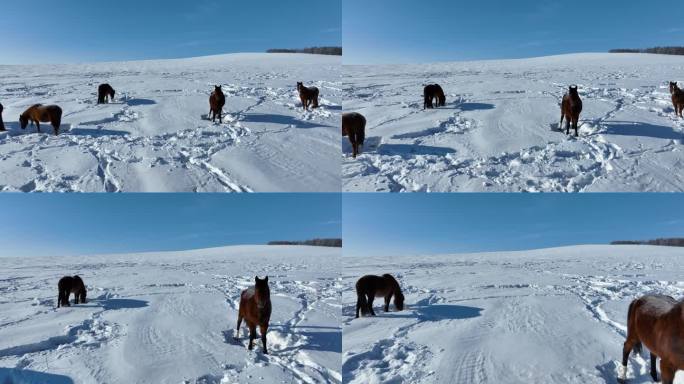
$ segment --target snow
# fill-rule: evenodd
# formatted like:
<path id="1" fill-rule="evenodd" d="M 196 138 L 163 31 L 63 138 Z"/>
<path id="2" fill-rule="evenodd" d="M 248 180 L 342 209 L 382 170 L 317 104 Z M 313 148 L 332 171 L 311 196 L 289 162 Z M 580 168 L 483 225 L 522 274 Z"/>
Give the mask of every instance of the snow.
<path id="1" fill-rule="evenodd" d="M 345 383 L 542 383 L 616 383 L 625 336 L 628 304 L 634 299 L 646 293 L 661 293 L 681 299 L 684 294 L 684 249 L 671 247 L 586 245 L 528 251 L 405 257 L 343 257 L 343 379 Z M 354 319 L 356 297 L 353 284 L 361 275 L 390 273 L 397 277 L 406 296 L 405 311 L 384 313 L 377 299 L 374 304 L 378 316 Z M 629 383 L 650 383 L 648 353 L 644 347 L 643 357 L 631 355 L 628 367 Z M 684 372 L 679 372 L 674 383 L 684 384 Z"/>
<path id="2" fill-rule="evenodd" d="M 343 139 L 343 191 L 529 191 L 684 191 L 684 179 L 671 170 L 680 168 L 683 160 L 682 144 L 684 120 L 675 117 L 669 94 L 668 81 L 679 81 L 683 85 L 684 57 L 663 55 L 594 53 L 565 55 L 529 59 L 442 63 L 419 65 L 344 66 L 344 110 L 362 113 L 368 121 L 364 154 L 355 160 L 350 157 L 351 146 Z M 580 138 L 569 137 L 558 130 L 561 97 L 571 84 L 577 84 L 584 106 L 580 119 Z M 423 110 L 422 89 L 427 83 L 440 83 L 447 95 L 447 106 L 433 110 Z"/>
<path id="3" fill-rule="evenodd" d="M 340 191 L 339 132 L 341 105 L 341 61 L 339 57 L 297 54 L 272 54 L 244 53 L 185 59 L 85 64 L 0 66 L 0 101 L 4 106 L 3 118 L 8 131 L 0 134 L 0 191 L 126 191 L 182 192 L 193 191 Z M 41 124 L 42 134 L 30 126 L 24 132 L 19 128 L 18 117 L 28 106 L 36 103 L 60 105 L 63 110 L 62 133 L 54 138 L 50 124 Z M 222 123 L 207 121 L 209 95 L 216 84 L 221 85 L 226 96 L 225 117 Z M 321 108 L 306 112 L 302 110 L 296 89 L 296 81 L 319 87 Z M 97 106 L 97 86 L 106 81 L 117 91 L 114 103 Z"/>
<path id="4" fill-rule="evenodd" d="M 340 272 L 340 249 L 302 246 L 235 246 L 201 250 L 142 254 L 46 258 L 2 258 L 0 270 L 0 383 L 13 377 L 12 383 L 249 383 L 341 383 Z M 268 275 L 273 309 L 268 337 L 269 355 L 261 354 L 260 341 L 252 352 L 247 350 L 247 332 L 243 325 L 241 341 L 233 341 L 240 292 L 254 283 L 254 275 Z M 88 288 L 88 304 L 56 309 L 57 281 L 65 274 L 80 274 Z"/>

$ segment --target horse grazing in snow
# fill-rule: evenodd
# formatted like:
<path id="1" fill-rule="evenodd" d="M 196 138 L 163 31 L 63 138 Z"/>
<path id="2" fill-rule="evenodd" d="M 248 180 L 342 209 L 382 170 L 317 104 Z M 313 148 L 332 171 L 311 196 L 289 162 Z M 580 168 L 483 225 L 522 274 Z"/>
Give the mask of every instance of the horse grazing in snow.
<path id="1" fill-rule="evenodd" d="M 573 86 L 570 86 L 568 92 L 563 96 L 561 106 L 561 117 L 559 127 L 561 130 L 564 116 L 566 120 L 566 135 L 570 133 L 570 126 L 572 123 L 572 127 L 575 131 L 575 136 L 578 136 L 578 123 L 580 114 L 582 110 L 582 102 L 579 96 L 577 85 Z"/>
<path id="2" fill-rule="evenodd" d="M 311 105 L 312 108 L 318 108 L 319 106 L 318 97 L 319 99 L 319 89 L 316 87 L 308 87 L 304 86 L 302 82 L 297 82 L 297 88 L 304 110 L 308 110 L 308 107 Z"/>
<path id="3" fill-rule="evenodd" d="M 357 282 L 355 287 L 357 295 L 356 314 L 356 318 L 359 318 L 359 311 L 364 315 L 368 314 L 375 316 L 373 309 L 373 300 L 377 297 L 384 297 L 384 311 L 388 313 L 391 299 L 393 295 L 395 308 L 400 311 L 404 309 L 404 296 L 401 291 L 399 284 L 395 278 L 389 274 L 385 274 L 381 276 L 369 275 L 361 277 Z"/>
<path id="4" fill-rule="evenodd" d="M 19 120 L 21 128 L 25 129 L 30 121 L 31 122 L 36 125 L 38 132 L 40 132 L 40 122 L 50 122 L 53 127 L 55 135 L 58 135 L 60 126 L 61 125 L 62 109 L 56 105 L 43 106 L 42 104 L 35 104 L 27 109 L 25 112 L 20 115 Z"/>
<path id="5" fill-rule="evenodd" d="M 640 353 L 642 344 L 646 346 L 650 352 L 651 365 L 650 369 L 653 380 L 657 382 L 656 358 L 660 358 L 660 368 L 663 384 L 672 384 L 676 371 L 684 369 L 684 301 L 678 301 L 669 296 L 661 295 L 646 295 L 631 302 L 628 310 L 627 329 L 627 336 L 623 347 L 622 366 L 622 374 L 617 380 L 621 383 L 626 383 L 626 373 L 629 354 L 633 351 Z"/>
<path id="6" fill-rule="evenodd" d="M 77 275 L 75 276 L 65 276 L 60 279 L 58 283 L 58 300 L 57 307 L 64 306 L 70 306 L 69 299 L 70 294 L 74 293 L 75 299 L 75 304 L 85 304 L 87 291 L 82 279 Z"/>
<path id="7" fill-rule="evenodd" d="M 433 104 L 433 100 L 435 100 L 437 106 L 444 106 L 446 102 L 446 98 L 443 90 L 440 85 L 436 84 L 430 84 L 424 87 L 424 109 L 429 108 L 429 109 L 434 108 Z"/>
<path id="8" fill-rule="evenodd" d="M 365 138 L 365 132 L 366 120 L 364 116 L 355 112 L 345 113 L 342 116 L 342 137 L 347 136 L 352 146 L 353 154 L 354 159 L 360 153 L 359 146 L 363 146 Z"/>
<path id="9" fill-rule="evenodd" d="M 98 97 L 97 104 L 102 104 L 110 102 L 108 101 L 113 101 L 115 96 L 115 91 L 110 85 L 105 83 L 98 86 Z"/>

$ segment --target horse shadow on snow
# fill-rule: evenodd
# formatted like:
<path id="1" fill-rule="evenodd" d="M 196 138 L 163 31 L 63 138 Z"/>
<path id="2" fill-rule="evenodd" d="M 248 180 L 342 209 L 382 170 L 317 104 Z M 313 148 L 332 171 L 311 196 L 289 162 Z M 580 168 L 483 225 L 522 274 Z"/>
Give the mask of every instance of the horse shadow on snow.
<path id="1" fill-rule="evenodd" d="M 31 384 L 38 383 L 61 384 L 74 384 L 74 381 L 70 378 L 66 376 L 55 374 L 41 372 L 16 368 L 0 368 L 0 383 L 5 384 Z"/>

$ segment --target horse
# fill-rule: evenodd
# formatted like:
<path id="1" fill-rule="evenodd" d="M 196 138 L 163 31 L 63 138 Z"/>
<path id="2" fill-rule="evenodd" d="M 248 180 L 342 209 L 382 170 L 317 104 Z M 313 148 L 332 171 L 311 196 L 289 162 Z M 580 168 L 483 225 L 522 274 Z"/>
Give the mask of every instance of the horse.
<path id="1" fill-rule="evenodd" d="M 663 384 L 672 384 L 676 371 L 684 369 L 684 301 L 678 301 L 669 296 L 661 295 L 646 295 L 631 302 L 628 310 L 627 329 L 627 334 L 623 349 L 622 364 L 622 377 L 618 378 L 619 383 L 625 383 L 628 358 L 631 350 L 638 354 L 641 350 L 642 344 L 646 346 L 650 352 L 651 365 L 650 369 L 653 380 L 657 382 L 656 358 L 660 358 L 660 368 Z"/>
<path id="2" fill-rule="evenodd" d="M 437 100 L 436 101 L 437 106 L 445 106 L 446 98 L 443 90 L 440 85 L 436 84 L 430 84 L 426 86 L 425 85 L 423 94 L 424 98 L 424 109 L 429 108 L 429 109 L 434 108 L 433 104 L 433 100 Z"/>
<path id="3" fill-rule="evenodd" d="M 214 90 L 211 94 L 209 99 L 210 109 L 209 115 L 212 115 L 212 122 L 214 122 L 217 114 L 221 123 L 222 121 L 222 110 L 225 104 L 225 96 L 222 90 L 222 86 L 215 86 Z"/>
<path id="4" fill-rule="evenodd" d="M 0 105 L 0 131 L 4 131 L 6 130 L 4 124 L 2 117 L 2 113 L 4 108 L 3 107 L 1 103 Z"/>
<path id="5" fill-rule="evenodd" d="M 357 301 L 356 308 L 356 318 L 359 318 L 359 310 L 364 315 L 370 314 L 376 316 L 373 310 L 373 300 L 377 297 L 384 297 L 384 311 L 388 313 L 390 300 L 394 295 L 394 306 L 399 311 L 404 310 L 404 296 L 401 291 L 399 284 L 395 278 L 389 274 L 385 274 L 381 276 L 369 275 L 361 277 L 356 284 Z"/>
<path id="6" fill-rule="evenodd" d="M 296 86 L 299 93 L 300 99 L 302 103 L 304 110 L 308 110 L 309 104 L 313 108 L 319 108 L 318 96 L 319 98 L 319 89 L 316 87 L 305 87 L 302 82 L 297 82 Z"/>
<path id="7" fill-rule="evenodd" d="M 110 102 L 108 101 L 113 101 L 115 96 L 115 91 L 110 85 L 105 83 L 98 86 L 98 97 L 97 104 L 102 104 Z"/>
<path id="8" fill-rule="evenodd" d="M 38 132 L 40 132 L 40 122 L 50 122 L 54 129 L 54 134 L 58 136 L 60 125 L 61 125 L 62 109 L 56 105 L 52 105 L 44 106 L 40 104 L 35 104 L 27 109 L 25 112 L 20 115 L 19 120 L 22 129 L 25 129 L 30 121 L 36 125 Z"/>
<path id="9" fill-rule="evenodd" d="M 575 136 L 578 136 L 578 123 L 580 114 L 582 110 L 582 102 L 579 96 L 577 86 L 570 86 L 568 92 L 563 96 L 561 106 L 561 117 L 559 127 L 561 130 L 564 116 L 566 119 L 566 135 L 570 134 L 570 128 L 571 122 L 575 132 Z"/>
<path id="10" fill-rule="evenodd" d="M 353 159 L 359 154 L 359 145 L 363 146 L 365 138 L 365 132 L 366 120 L 364 116 L 355 112 L 351 112 L 342 114 L 342 136 L 348 136 L 348 137 L 353 149 Z"/>
<path id="11" fill-rule="evenodd" d="M 235 340 L 239 340 L 240 328 L 241 324 L 244 319 L 249 329 L 249 342 L 248 349 L 253 350 L 253 340 L 256 339 L 256 326 L 259 325 L 263 349 L 263 353 L 268 355 L 266 336 L 272 309 L 270 298 L 270 290 L 268 284 L 268 275 L 263 279 L 259 279 L 257 275 L 255 278 L 255 285 L 241 292 L 238 317 Z"/>
<path id="12" fill-rule="evenodd" d="M 65 276 L 60 279 L 58 283 L 58 302 L 57 307 L 64 306 L 70 306 L 69 299 L 70 294 L 74 293 L 75 299 L 75 304 L 86 304 L 86 297 L 87 293 L 86 288 L 81 278 L 77 275 L 75 276 Z"/>
<path id="13" fill-rule="evenodd" d="M 669 87 L 671 95 L 671 99 L 674 107 L 675 112 L 675 116 L 683 117 L 684 105 L 684 92 L 678 87 L 677 82 L 670 82 Z"/>

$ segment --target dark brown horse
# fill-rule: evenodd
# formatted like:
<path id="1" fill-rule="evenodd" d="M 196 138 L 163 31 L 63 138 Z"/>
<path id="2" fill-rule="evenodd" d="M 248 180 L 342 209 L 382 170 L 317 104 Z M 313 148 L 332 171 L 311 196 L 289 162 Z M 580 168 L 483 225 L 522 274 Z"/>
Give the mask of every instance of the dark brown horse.
<path id="1" fill-rule="evenodd" d="M 669 87 L 671 95 L 671 99 L 673 104 L 676 116 L 683 117 L 684 103 L 684 92 L 678 87 L 677 82 L 670 82 Z"/>
<path id="2" fill-rule="evenodd" d="M 2 117 L 3 107 L 1 103 L 0 105 L 0 131 L 4 131 L 6 130 L 4 124 Z"/>
<path id="3" fill-rule="evenodd" d="M 572 123 L 572 127 L 575 131 L 575 136 L 578 136 L 578 123 L 580 114 L 582 110 L 582 102 L 579 96 L 577 86 L 570 86 L 568 92 L 563 96 L 561 106 L 561 117 L 559 127 L 562 130 L 563 119 L 566 118 L 566 135 L 570 133 L 570 126 Z"/>
<path id="4" fill-rule="evenodd" d="M 319 89 L 316 87 L 305 87 L 302 82 L 297 82 L 297 88 L 304 110 L 308 110 L 309 104 L 313 108 L 319 108 L 318 96 L 319 98 Z"/>
<path id="5" fill-rule="evenodd" d="M 443 90 L 440 85 L 436 84 L 430 84 L 424 87 L 424 109 L 429 108 L 434 108 L 433 104 L 433 100 L 435 100 L 437 106 L 445 106 L 446 98 Z"/>
<path id="6" fill-rule="evenodd" d="M 209 115 L 213 116 L 212 117 L 212 122 L 214 122 L 217 114 L 219 118 L 219 122 L 222 122 L 222 110 L 225 104 L 225 96 L 223 92 L 221 86 L 215 86 L 215 90 L 211 94 L 209 99 L 210 109 Z"/>
<path id="7" fill-rule="evenodd" d="M 40 133 L 40 122 L 50 122 L 54 129 L 54 134 L 58 136 L 60 125 L 61 125 L 62 109 L 56 105 L 52 105 L 44 106 L 40 104 L 35 104 L 27 109 L 25 112 L 20 115 L 19 119 L 22 130 L 26 128 L 29 122 L 31 122 L 35 124 Z"/>
<path id="8" fill-rule="evenodd" d="M 396 309 L 400 311 L 404 309 L 404 296 L 401 291 L 399 284 L 395 278 L 389 274 L 385 274 L 381 276 L 369 275 L 361 277 L 356 284 L 357 301 L 356 308 L 356 318 L 358 318 L 360 310 L 363 315 L 369 314 L 375 316 L 373 309 L 373 300 L 377 297 L 384 297 L 384 311 L 388 313 L 390 300 L 394 295 L 394 304 Z"/>
<path id="9" fill-rule="evenodd" d="M 85 304 L 87 291 L 82 279 L 78 275 L 74 276 L 65 276 L 60 279 L 58 283 L 58 302 L 57 307 L 64 306 L 70 306 L 69 299 L 70 294 L 74 293 L 75 299 L 75 304 Z"/>
<path id="10" fill-rule="evenodd" d="M 348 137 L 353 149 L 353 157 L 355 158 L 360 153 L 359 146 L 363 146 L 365 138 L 365 130 L 366 120 L 364 116 L 355 112 L 345 113 L 342 116 L 342 137 L 347 136 Z"/>
<path id="11" fill-rule="evenodd" d="M 240 328 L 243 318 L 249 329 L 249 342 L 248 349 L 253 350 L 253 340 L 256 339 L 256 327 L 259 326 L 263 348 L 263 353 L 268 355 L 266 337 L 272 308 L 270 298 L 270 292 L 268 284 L 268 276 L 261 280 L 255 276 L 255 285 L 241 292 L 238 318 L 235 339 L 239 340 Z"/>
<path id="12" fill-rule="evenodd" d="M 97 104 L 102 104 L 110 102 L 108 101 L 113 101 L 115 96 L 115 91 L 110 85 L 105 83 L 98 86 L 98 97 Z"/>
<path id="13" fill-rule="evenodd" d="M 658 295 L 647 295 L 631 302 L 628 311 L 627 328 L 627 335 L 623 350 L 622 366 L 623 370 L 622 376 L 617 380 L 622 383 L 626 383 L 626 372 L 628 358 L 631 351 L 640 352 L 643 343 L 650 351 L 651 365 L 651 375 L 654 381 L 657 381 L 656 358 L 660 358 L 660 368 L 663 384 L 672 384 L 676 371 L 684 369 L 684 302 L 678 302 L 670 296 Z"/>

